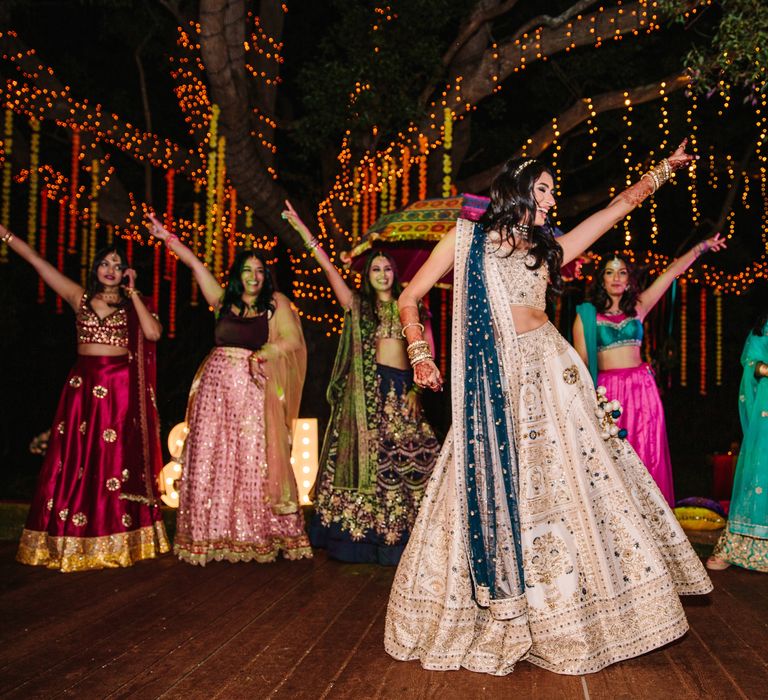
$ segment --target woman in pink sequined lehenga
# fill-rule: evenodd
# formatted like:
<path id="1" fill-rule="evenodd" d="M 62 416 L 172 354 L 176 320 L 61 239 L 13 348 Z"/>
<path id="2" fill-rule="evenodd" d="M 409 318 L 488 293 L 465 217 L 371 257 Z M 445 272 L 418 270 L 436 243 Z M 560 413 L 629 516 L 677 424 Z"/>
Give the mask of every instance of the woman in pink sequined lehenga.
<path id="1" fill-rule="evenodd" d="M 60 273 L 26 243 L 0 226 L 0 237 L 41 276 L 44 282 L 74 309 L 77 335 L 77 359 L 62 390 L 45 456 L 17 553 L 18 562 L 67 572 L 129 566 L 138 561 L 154 557 L 169 550 L 157 495 L 156 478 L 162 466 L 155 398 L 155 344 L 163 329 L 135 288 L 136 272 L 125 265 L 125 255 L 114 245 L 95 253 L 87 289 Z"/>
<path id="2" fill-rule="evenodd" d="M 306 351 L 300 323 L 287 297 L 275 291 L 269 271 L 261 255 L 253 250 L 240 250 L 232 264 L 225 289 L 191 250 L 150 214 L 151 230 L 192 272 L 208 304 L 216 311 L 215 347 L 198 370 L 191 387 L 187 411 L 189 431 L 182 457 L 183 468 L 174 552 L 182 561 L 203 566 L 213 560 L 271 562 L 281 553 L 287 560 L 312 557 L 290 462 L 290 439 L 293 420 L 297 417 L 306 368 Z"/>

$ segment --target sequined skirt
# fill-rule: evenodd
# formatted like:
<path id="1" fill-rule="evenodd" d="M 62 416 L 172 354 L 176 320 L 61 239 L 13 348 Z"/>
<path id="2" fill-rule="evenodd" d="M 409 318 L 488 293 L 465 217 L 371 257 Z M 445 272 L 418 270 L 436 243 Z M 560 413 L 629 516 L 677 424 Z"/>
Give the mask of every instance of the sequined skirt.
<path id="1" fill-rule="evenodd" d="M 668 444 L 663 406 L 661 400 L 652 369 L 647 363 L 637 367 L 608 370 L 601 370 L 598 374 L 598 384 L 607 387 L 607 398 L 620 401 L 622 408 L 622 414 L 617 423 L 628 431 L 627 440 L 633 447 L 655 481 L 670 506 L 674 508 L 674 490 L 671 461 Z"/>
<path id="2" fill-rule="evenodd" d="M 139 560 L 156 556 L 169 548 L 159 508 L 140 495 L 126 491 L 126 485 L 145 472 L 137 416 L 130 406 L 128 356 L 79 356 L 66 381 L 56 412 L 47 450 L 18 550 L 17 559 L 24 564 L 40 565 L 66 572 L 109 567 L 128 566 Z"/>
<path id="3" fill-rule="evenodd" d="M 213 560 L 270 562 L 280 553 L 289 560 L 312 556 L 301 511 L 282 515 L 275 514 L 270 506 L 267 488 L 267 461 L 263 388 L 251 379 L 248 359 L 252 351 L 243 348 L 217 347 L 208 357 L 200 372 L 199 384 L 189 411 L 189 431 L 182 458 L 183 466 L 174 550 L 178 558 L 193 564 L 204 565 Z"/>
<path id="4" fill-rule="evenodd" d="M 595 415 L 597 405 L 591 377 L 579 357 L 550 323 L 518 337 L 520 360 L 512 370 L 519 372 L 516 432 L 521 563 L 523 568 L 525 612 L 506 620 L 476 602 L 467 558 L 450 433 L 438 460 L 407 547 L 397 571 L 390 597 L 385 628 L 385 650 L 399 660 L 419 659 L 425 668 L 443 670 L 462 668 L 499 675 L 510 673 L 520 659 L 565 675 L 588 673 L 669 643 L 687 631 L 687 623 L 678 595 L 707 593 L 712 587 L 705 571 L 660 492 L 628 442 L 614 438 L 603 440 Z"/>

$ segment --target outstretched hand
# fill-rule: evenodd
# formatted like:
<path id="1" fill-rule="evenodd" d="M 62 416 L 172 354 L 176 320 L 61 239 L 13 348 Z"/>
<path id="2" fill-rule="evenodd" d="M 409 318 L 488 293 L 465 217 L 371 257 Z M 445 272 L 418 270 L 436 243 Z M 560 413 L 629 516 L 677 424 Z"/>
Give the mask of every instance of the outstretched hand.
<path id="1" fill-rule="evenodd" d="M 688 138 L 686 137 L 672 154 L 668 157 L 668 161 L 673 171 L 689 166 L 697 157 L 686 152 L 686 148 L 688 143 Z"/>
<path id="2" fill-rule="evenodd" d="M 156 238 L 164 242 L 171 234 L 163 225 L 152 212 L 147 212 L 146 216 L 149 221 L 148 228 L 151 235 Z"/>
<path id="3" fill-rule="evenodd" d="M 285 203 L 286 209 L 282 212 L 281 217 L 287 221 L 302 237 L 306 242 L 312 238 L 311 234 L 308 228 L 301 219 L 289 200 L 285 199 Z"/>
<path id="4" fill-rule="evenodd" d="M 716 252 L 727 248 L 727 241 L 720 233 L 716 233 L 713 237 L 704 240 L 699 245 L 703 246 L 702 252 Z"/>

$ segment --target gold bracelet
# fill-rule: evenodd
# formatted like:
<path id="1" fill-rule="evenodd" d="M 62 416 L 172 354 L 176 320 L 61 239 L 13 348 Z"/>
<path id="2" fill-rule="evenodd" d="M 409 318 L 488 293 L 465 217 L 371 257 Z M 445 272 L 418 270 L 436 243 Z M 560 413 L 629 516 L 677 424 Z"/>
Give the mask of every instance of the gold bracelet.
<path id="1" fill-rule="evenodd" d="M 319 246 L 319 242 L 317 238 L 312 238 L 304 243 L 307 250 L 311 252 L 312 251 Z"/>
<path id="2" fill-rule="evenodd" d="M 12 240 L 14 236 L 13 235 L 10 231 L 6 230 L 6 232 L 0 239 L 2 242 L 8 244 Z"/>
<path id="3" fill-rule="evenodd" d="M 417 326 L 420 328 L 421 333 L 423 333 L 426 327 L 422 323 L 418 322 L 409 322 L 402 327 L 401 334 L 405 339 L 406 335 L 405 333 L 406 329 L 410 327 Z"/>

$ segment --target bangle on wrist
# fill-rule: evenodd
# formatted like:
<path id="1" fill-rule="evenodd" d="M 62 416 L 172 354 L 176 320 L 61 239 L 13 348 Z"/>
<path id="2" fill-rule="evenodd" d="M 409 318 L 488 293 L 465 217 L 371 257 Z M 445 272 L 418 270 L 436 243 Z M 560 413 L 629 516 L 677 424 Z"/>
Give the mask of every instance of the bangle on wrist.
<path id="1" fill-rule="evenodd" d="M 423 334 L 425 327 L 422 323 L 418 322 L 410 322 L 405 324 L 402 328 L 401 333 L 404 338 L 406 337 L 406 329 L 416 326 L 419 327 L 421 333 Z"/>
<path id="2" fill-rule="evenodd" d="M 307 250 L 311 252 L 312 251 L 319 246 L 319 242 L 317 238 L 312 237 L 306 241 L 305 242 L 305 246 Z"/>
<path id="3" fill-rule="evenodd" d="M 170 248 L 171 243 L 176 240 L 179 240 L 177 235 L 173 234 L 169 234 L 164 240 L 164 243 L 166 247 Z"/>
<path id="4" fill-rule="evenodd" d="M 6 233 L 1 236 L 0 240 L 4 243 L 8 244 L 14 238 L 13 234 L 10 231 L 6 230 Z"/>

